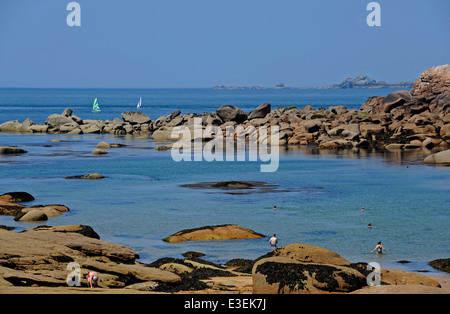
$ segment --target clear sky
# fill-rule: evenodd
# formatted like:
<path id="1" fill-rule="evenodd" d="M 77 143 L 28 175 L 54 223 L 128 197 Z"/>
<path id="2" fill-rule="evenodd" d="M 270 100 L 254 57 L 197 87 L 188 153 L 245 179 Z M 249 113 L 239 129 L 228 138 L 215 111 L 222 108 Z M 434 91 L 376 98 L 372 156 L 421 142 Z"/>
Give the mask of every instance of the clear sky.
<path id="1" fill-rule="evenodd" d="M 282 82 L 291 87 L 305 87 L 329 85 L 362 74 L 391 83 L 418 78 L 421 72 L 433 66 L 450 63 L 450 0 L 378 0 L 381 7 L 381 27 L 369 27 L 366 22 L 368 0 L 134 0 L 77 0 L 81 7 L 81 27 L 69 27 L 66 23 L 68 0 L 0 0 L 0 87 L 81 87 L 134 88 L 185 87 L 210 87 L 215 85 L 242 86 L 257 85 L 267 87 Z"/>

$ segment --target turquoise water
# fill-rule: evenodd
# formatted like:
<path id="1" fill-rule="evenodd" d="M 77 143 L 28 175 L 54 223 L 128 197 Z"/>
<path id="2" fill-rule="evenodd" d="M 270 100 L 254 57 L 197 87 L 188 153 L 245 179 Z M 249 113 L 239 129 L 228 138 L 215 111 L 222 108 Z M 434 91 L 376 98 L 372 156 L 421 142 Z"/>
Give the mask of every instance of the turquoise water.
<path id="1" fill-rule="evenodd" d="M 421 151 L 401 156 L 388 153 L 359 151 L 325 152 L 310 148 L 293 148 L 281 152 L 279 170 L 273 173 L 260 173 L 260 162 L 174 162 L 169 151 L 154 151 L 154 147 L 163 143 L 153 143 L 152 139 L 129 136 L 97 135 L 17 135 L 0 133 L 0 146 L 13 145 L 26 149 L 29 153 L 19 156 L 0 156 L 0 194 L 12 191 L 27 191 L 37 198 L 28 205 L 47 204 L 65 204 L 71 211 L 42 223 L 48 225 L 82 224 L 92 226 L 102 239 L 131 246 L 140 254 L 142 262 L 151 262 L 161 257 L 180 257 L 186 250 L 206 253 L 205 260 L 222 263 L 234 258 L 256 258 L 270 251 L 267 239 L 206 242 L 164 243 L 162 239 L 180 230 L 210 225 L 237 224 L 268 236 L 276 233 L 281 246 L 300 242 L 319 246 L 335 251 L 352 262 L 379 262 L 383 268 L 436 271 L 425 264 L 433 259 L 449 257 L 450 177 L 449 167 L 424 166 L 420 161 L 426 153 Z M 225 180 L 264 181 L 278 186 L 273 193 L 227 194 L 222 191 L 183 188 L 181 184 Z M 94 156 L 90 153 L 100 141 L 125 144 L 125 147 L 111 149 L 106 156 Z M 0 216 L 0 224 L 17 227 L 17 232 L 40 224 L 15 222 L 10 216 Z M 65 180 L 65 176 L 86 174 L 95 172 L 108 177 L 102 180 Z M 0 106 L 0 122 L 20 118 Z M 381 241 L 389 253 L 382 256 L 368 253 Z M 45 117 L 38 109 L 30 108 L 30 115 Z M 55 107 L 48 109 L 58 113 L 68 106 Z M 398 260 L 410 260 L 411 264 L 397 264 Z M 234 103 L 245 102 L 236 95 Z M 363 97 L 349 94 L 348 99 Z M 17 115 L 26 116 L 26 112 L 19 111 Z M 369 230 L 368 223 L 372 223 L 375 227 Z M 207 102 L 207 96 L 199 102 Z M 324 102 L 332 102 L 326 96 Z M 280 209 L 274 211 L 274 204 Z M 323 101 L 316 99 L 317 104 Z"/>
<path id="2" fill-rule="evenodd" d="M 142 262 L 150 262 L 161 257 L 178 256 L 187 251 L 198 251 L 208 254 L 205 258 L 217 262 L 224 262 L 233 258 L 255 258 L 268 252 L 268 239 L 169 244 L 160 240 L 180 230 L 208 225 L 237 224 L 267 235 L 276 233 L 281 245 L 300 242 L 321 246 L 337 252 L 350 261 L 376 261 L 391 268 L 400 264 L 391 265 L 399 260 L 410 260 L 429 270 L 424 264 L 433 259 L 447 257 L 450 246 L 448 226 L 449 218 L 449 169 L 421 165 L 417 155 L 400 161 L 393 156 L 376 153 L 360 153 L 320 154 L 314 149 L 293 149 L 281 153 L 279 170 L 274 173 L 259 173 L 260 162 L 173 162 L 169 151 L 156 151 L 152 149 L 155 145 L 152 140 L 102 135 L 1 135 L 2 146 L 17 144 L 30 152 L 24 155 L 0 157 L 0 191 L 27 191 L 38 199 L 29 205 L 62 203 L 72 210 L 58 217 L 50 218 L 44 225 L 84 224 L 92 226 L 102 239 L 131 246 L 140 254 Z M 181 184 L 209 181 L 225 181 L 230 180 L 247 180 L 268 182 L 279 186 L 275 192 L 231 195 L 221 191 L 183 188 Z M 90 153 L 98 142 L 105 140 L 112 143 L 121 143 L 128 146 L 110 150 L 107 156 L 94 157 Z M 62 177 L 99 172 L 108 178 L 101 180 L 67 180 Z M 0 224 L 18 227 L 18 231 L 36 226 L 38 224 L 14 222 L 12 217 L 0 216 Z M 380 239 L 390 253 L 380 257 L 369 253 Z M 375 226 L 372 230 L 367 227 L 369 221 Z M 280 209 L 274 211 L 274 204 Z"/>

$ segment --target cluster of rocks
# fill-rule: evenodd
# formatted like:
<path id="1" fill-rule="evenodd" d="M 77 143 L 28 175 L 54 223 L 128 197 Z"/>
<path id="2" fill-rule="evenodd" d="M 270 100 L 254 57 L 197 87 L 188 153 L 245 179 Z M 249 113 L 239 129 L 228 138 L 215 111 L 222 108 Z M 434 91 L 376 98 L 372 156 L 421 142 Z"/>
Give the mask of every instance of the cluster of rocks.
<path id="1" fill-rule="evenodd" d="M 44 124 L 35 124 L 32 120 L 27 119 L 22 123 L 16 120 L 6 122 L 0 125 L 0 132 L 19 133 L 39 133 L 62 134 L 70 134 L 74 135 L 79 134 L 114 134 L 118 135 L 144 133 L 150 133 L 153 129 L 153 125 L 151 119 L 143 113 L 139 112 L 126 112 L 122 113 L 122 120 L 116 117 L 113 121 L 107 120 L 101 120 L 83 119 L 73 114 L 72 110 L 68 108 L 61 114 L 53 114 L 49 116 Z"/>
<path id="2" fill-rule="evenodd" d="M 153 124 L 154 128 L 152 136 L 155 141 L 166 141 L 171 139 L 173 128 L 182 125 L 189 127 L 193 126 L 193 118 L 200 117 L 204 128 L 211 126 L 219 127 L 225 135 L 228 126 L 242 126 L 245 130 L 251 127 L 257 128 L 275 126 L 279 126 L 279 145 L 293 145 L 314 146 L 322 149 L 361 148 L 370 148 L 385 149 L 389 151 L 398 151 L 418 149 L 423 150 L 425 154 L 431 154 L 447 149 L 450 142 L 450 65 L 445 65 L 429 69 L 423 73 L 410 92 L 406 90 L 393 92 L 386 96 L 371 97 L 358 109 L 348 109 L 344 106 L 335 106 L 316 109 L 310 106 L 299 109 L 295 107 L 272 109 L 269 103 L 264 104 L 249 113 L 244 112 L 239 108 L 232 106 L 222 106 L 214 113 L 200 115 L 190 114 L 181 116 L 178 111 L 166 117 L 161 117 Z M 428 158 L 425 162 L 442 163 L 450 163 L 450 157 L 448 152 Z"/>
<path id="3" fill-rule="evenodd" d="M 57 227 L 43 226 L 19 232 L 0 229 L 0 239 L 2 246 L 0 253 L 0 290 L 19 286 L 30 287 L 34 293 L 45 287 L 57 287 L 56 293 L 75 293 L 74 288 L 86 292 L 87 274 L 93 270 L 101 276 L 99 286 L 103 293 L 119 289 L 125 293 L 150 292 L 189 293 L 196 290 L 207 293 L 304 294 L 352 293 L 370 293 L 366 278 L 370 272 L 365 263 L 351 263 L 336 253 L 320 247 L 298 243 L 284 246 L 254 260 L 231 260 L 224 265 L 218 265 L 193 256 L 202 256 L 193 251 L 182 255 L 186 258 L 162 258 L 150 264 L 138 263 L 139 256 L 134 250 L 126 246 L 103 241 L 91 227 L 82 225 L 70 225 Z M 449 293 L 447 289 L 442 289 L 438 282 L 426 276 L 397 270 L 381 270 L 381 287 L 389 287 L 389 293 Z M 79 268 L 78 280 L 71 271 Z M 69 287 L 79 281 L 80 287 Z M 246 283 L 239 287 L 239 282 Z"/>
<path id="4" fill-rule="evenodd" d="M 410 92 L 406 90 L 394 92 L 386 96 L 370 97 L 359 109 L 348 109 L 344 106 L 335 106 L 316 109 L 310 106 L 299 109 L 295 107 L 272 109 L 270 104 L 266 103 L 248 113 L 236 107 L 227 105 L 219 108 L 216 112 L 199 114 L 182 114 L 179 110 L 169 115 L 152 120 L 142 112 L 123 112 L 121 119 L 107 120 L 84 120 L 74 115 L 71 109 L 67 109 L 61 114 L 50 115 L 44 125 L 37 125 L 28 119 L 22 123 L 18 121 L 10 121 L 0 125 L 0 132 L 37 132 L 79 134 L 101 133 L 114 134 L 151 134 L 154 141 L 163 141 L 178 140 L 171 137 L 173 129 L 180 126 L 193 127 L 195 118 L 200 118 L 204 129 L 210 126 L 216 126 L 225 131 L 227 127 L 240 125 L 245 129 L 275 126 L 279 127 L 279 145 L 312 145 L 326 149 L 353 148 L 378 148 L 392 150 L 401 150 L 423 148 L 432 153 L 433 148 L 440 150 L 448 148 L 450 137 L 450 65 L 445 65 L 429 69 L 423 73 Z M 208 136 L 206 140 L 213 139 L 214 135 Z"/>
<path id="5" fill-rule="evenodd" d="M 20 203 L 32 202 L 36 199 L 30 194 L 26 192 L 11 192 L 0 195 L 0 215 L 5 215 L 14 216 L 14 220 L 24 222 L 35 222 L 48 220 L 48 218 L 58 216 L 70 210 L 67 206 L 55 204 L 56 205 L 36 205 L 28 207 Z"/>
<path id="6" fill-rule="evenodd" d="M 101 274 L 101 287 L 120 288 L 138 282 L 158 281 L 165 282 L 177 282 L 181 280 L 178 275 L 155 268 L 146 267 L 135 262 L 139 256 L 135 251 L 128 247 L 100 240 L 90 227 L 78 225 L 77 226 L 41 227 L 18 233 L 12 231 L 0 230 L 0 236 L 2 244 L 0 255 L 1 274 L 3 279 L 11 286 L 68 286 L 67 278 L 73 269 L 67 270 L 69 263 L 77 263 L 81 270 L 81 278 L 85 287 L 87 273 L 92 270 Z"/>
<path id="7" fill-rule="evenodd" d="M 412 148 L 424 146 L 430 148 L 436 146 L 447 148 L 450 137 L 450 65 L 445 65 L 429 69 L 423 73 L 415 84 L 411 92 L 407 91 L 400 91 L 394 92 L 384 97 L 370 97 L 361 107 L 361 111 L 366 112 L 370 118 L 371 122 L 377 124 L 382 127 L 382 131 L 389 134 L 397 143 L 410 145 L 402 148 Z"/>

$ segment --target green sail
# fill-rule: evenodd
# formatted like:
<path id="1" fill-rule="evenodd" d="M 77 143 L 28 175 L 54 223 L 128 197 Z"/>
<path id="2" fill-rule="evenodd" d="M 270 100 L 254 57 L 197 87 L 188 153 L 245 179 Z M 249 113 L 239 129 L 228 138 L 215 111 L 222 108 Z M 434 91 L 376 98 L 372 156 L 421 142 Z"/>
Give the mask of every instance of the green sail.
<path id="1" fill-rule="evenodd" d="M 97 98 L 95 98 L 93 106 L 93 111 L 100 111 L 100 108 L 98 103 Z"/>

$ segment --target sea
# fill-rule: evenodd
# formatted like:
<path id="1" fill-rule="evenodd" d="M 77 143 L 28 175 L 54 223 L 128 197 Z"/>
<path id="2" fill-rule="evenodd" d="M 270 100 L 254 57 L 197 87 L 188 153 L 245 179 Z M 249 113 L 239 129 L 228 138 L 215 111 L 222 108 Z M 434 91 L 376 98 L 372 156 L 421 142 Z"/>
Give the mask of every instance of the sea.
<path id="1" fill-rule="evenodd" d="M 420 161 L 431 152 L 419 149 L 411 152 L 390 152 L 370 150 L 325 151 L 312 147 L 288 147 L 281 150 L 279 169 L 274 172 L 260 172 L 260 161 L 174 161 L 170 151 L 153 150 L 160 145 L 147 136 L 97 134 L 85 135 L 45 134 L 0 134 L 0 146 L 15 146 L 28 150 L 27 155 L 0 155 L 0 194 L 15 191 L 26 191 L 37 199 L 27 205 L 63 204 L 70 208 L 69 212 L 40 223 L 15 222 L 11 216 L 0 216 L 0 225 L 15 227 L 17 232 L 42 225 L 57 225 L 79 224 L 92 226 L 102 240 L 128 245 L 140 255 L 139 262 L 150 263 L 162 257 L 180 257 L 187 251 L 202 252 L 205 260 L 221 264 L 236 258 L 255 259 L 271 251 L 267 240 L 275 233 L 280 246 L 296 243 L 316 245 L 336 252 L 351 262 L 376 262 L 384 269 L 399 269 L 450 278 L 448 274 L 435 270 L 426 263 L 432 260 L 450 256 L 450 167 L 425 165 Z M 113 120 L 126 111 L 136 111 L 136 105 L 142 96 L 143 111 L 153 120 L 178 110 L 183 114 L 213 112 L 223 105 L 234 105 L 247 112 L 264 103 L 270 103 L 273 108 L 294 106 L 301 108 L 310 105 L 316 108 L 343 105 L 350 109 L 357 108 L 370 96 L 385 96 L 394 89 L 318 90 L 308 89 L 219 90 L 205 88 L 201 89 L 0 89 L 0 124 L 7 121 L 31 119 L 37 124 L 44 123 L 49 115 L 71 108 L 74 114 L 84 119 Z M 181 230 L 222 224 L 236 224 L 267 236 L 260 239 L 166 243 L 162 239 Z M 187 184 L 219 181 L 257 181 L 271 184 L 272 188 L 233 191 L 182 187 Z M 101 141 L 123 145 L 101 156 L 95 156 L 91 153 Z M 107 178 L 100 180 L 68 180 L 64 177 L 100 172 Z M 371 253 L 379 240 L 387 250 L 386 254 Z M 101 113 L 91 112 L 94 98 L 98 98 Z"/>

